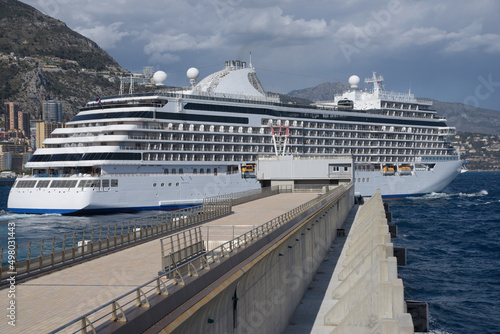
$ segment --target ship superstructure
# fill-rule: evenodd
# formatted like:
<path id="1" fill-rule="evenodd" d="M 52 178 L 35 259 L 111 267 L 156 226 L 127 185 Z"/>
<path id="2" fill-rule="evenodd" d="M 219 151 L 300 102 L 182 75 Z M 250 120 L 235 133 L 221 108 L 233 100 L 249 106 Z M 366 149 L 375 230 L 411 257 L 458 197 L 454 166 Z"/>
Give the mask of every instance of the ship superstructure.
<path id="1" fill-rule="evenodd" d="M 380 86 L 381 77 L 373 76 L 374 90 L 358 90 L 359 77 L 354 76 L 349 79 L 352 89 L 330 101 L 307 106 L 280 103 L 278 96 L 266 94 L 253 67 L 241 61 L 227 61 L 223 70 L 210 75 L 197 83 L 199 71 L 191 67 L 187 72 L 191 86 L 183 88 L 162 88 L 160 80 L 167 76 L 161 71 L 155 74 L 159 88 L 153 94 L 134 94 L 113 96 L 89 101 L 64 128 L 56 129 L 51 137 L 44 141 L 44 148 L 37 149 L 26 166 L 32 173 L 17 180 L 9 196 L 8 209 L 15 212 L 58 213 L 123 211 L 146 209 L 175 209 L 200 203 L 206 197 L 257 188 L 262 185 L 248 171 L 252 169 L 259 155 L 289 154 L 310 156 L 351 155 L 355 162 L 356 192 L 367 197 L 380 188 L 385 197 L 398 197 L 440 191 L 459 174 L 462 162 L 446 137 L 454 132 L 432 108 L 432 102 L 418 100 L 410 94 L 387 93 Z"/>

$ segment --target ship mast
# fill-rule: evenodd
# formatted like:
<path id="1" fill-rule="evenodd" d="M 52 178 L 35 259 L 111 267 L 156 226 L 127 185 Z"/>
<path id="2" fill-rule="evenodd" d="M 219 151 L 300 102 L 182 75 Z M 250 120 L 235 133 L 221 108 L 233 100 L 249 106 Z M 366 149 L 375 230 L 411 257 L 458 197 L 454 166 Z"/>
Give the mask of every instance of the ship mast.
<path id="1" fill-rule="evenodd" d="M 373 92 L 376 97 L 378 97 L 381 90 L 381 82 L 384 80 L 382 76 L 381 75 L 377 77 L 376 74 L 376 72 L 372 72 L 372 78 L 367 78 L 363 81 L 368 84 L 372 83 L 373 85 Z"/>

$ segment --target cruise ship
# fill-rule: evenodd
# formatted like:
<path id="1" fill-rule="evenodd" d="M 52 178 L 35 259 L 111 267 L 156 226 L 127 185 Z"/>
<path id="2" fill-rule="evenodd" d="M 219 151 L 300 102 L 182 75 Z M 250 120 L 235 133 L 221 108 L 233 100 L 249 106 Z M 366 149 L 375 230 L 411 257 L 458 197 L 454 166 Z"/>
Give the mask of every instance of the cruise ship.
<path id="1" fill-rule="evenodd" d="M 349 78 L 350 89 L 330 101 L 318 102 L 313 105 L 281 104 L 279 97 L 265 92 L 251 63 L 227 60 L 223 69 L 198 81 L 199 72 L 195 67 L 186 71 L 190 86 L 178 88 L 163 86 L 167 75 L 160 70 L 152 76 L 156 86 L 152 93 L 128 94 L 98 98 L 87 103 L 65 127 L 57 129 L 43 143 L 43 148 L 38 148 L 26 165 L 32 173 L 17 178 L 8 198 L 8 211 L 22 213 L 51 213 L 72 214 L 182 208 L 202 203 L 203 198 L 259 188 L 263 185 L 255 177 L 255 164 L 259 156 L 279 155 L 316 156 L 352 156 L 355 164 L 355 192 L 363 196 L 370 196 L 379 188 L 385 198 L 419 195 L 440 191 L 460 173 L 462 165 L 459 155 L 446 137 L 455 133 L 455 129 L 447 126 L 443 117 L 437 116 L 431 102 L 415 98 L 413 94 L 389 92 L 383 89 L 381 76 L 374 74 L 365 81 L 372 89 L 359 89 L 360 78 L 354 75 Z"/>

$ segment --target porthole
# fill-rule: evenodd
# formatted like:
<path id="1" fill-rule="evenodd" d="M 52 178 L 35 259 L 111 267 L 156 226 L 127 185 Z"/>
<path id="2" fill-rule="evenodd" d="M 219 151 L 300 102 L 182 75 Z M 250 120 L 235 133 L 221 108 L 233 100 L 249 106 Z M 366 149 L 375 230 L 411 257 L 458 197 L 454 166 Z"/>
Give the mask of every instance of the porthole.
<path id="1" fill-rule="evenodd" d="M 165 184 L 163 183 L 161 183 L 161 187 L 164 187 Z"/>
<path id="2" fill-rule="evenodd" d="M 179 183 L 176 183 L 176 186 L 179 186 Z"/>

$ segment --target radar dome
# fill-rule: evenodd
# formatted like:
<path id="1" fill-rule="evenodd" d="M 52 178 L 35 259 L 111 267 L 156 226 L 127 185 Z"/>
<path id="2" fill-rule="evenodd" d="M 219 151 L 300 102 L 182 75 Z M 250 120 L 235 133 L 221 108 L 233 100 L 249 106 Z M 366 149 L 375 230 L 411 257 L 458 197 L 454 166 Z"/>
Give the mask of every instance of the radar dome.
<path id="1" fill-rule="evenodd" d="M 158 86 L 162 86 L 164 81 L 167 79 L 167 74 L 163 71 L 158 71 L 154 73 L 153 78 L 154 83 Z"/>
<path id="2" fill-rule="evenodd" d="M 190 80 L 196 80 L 198 78 L 199 74 L 199 70 L 196 68 L 192 67 L 188 69 L 186 74 L 187 76 Z"/>
<path id="3" fill-rule="evenodd" d="M 357 75 L 353 75 L 348 79 L 349 85 L 350 83 L 351 88 L 358 88 L 358 85 L 360 81 L 360 79 Z"/>

